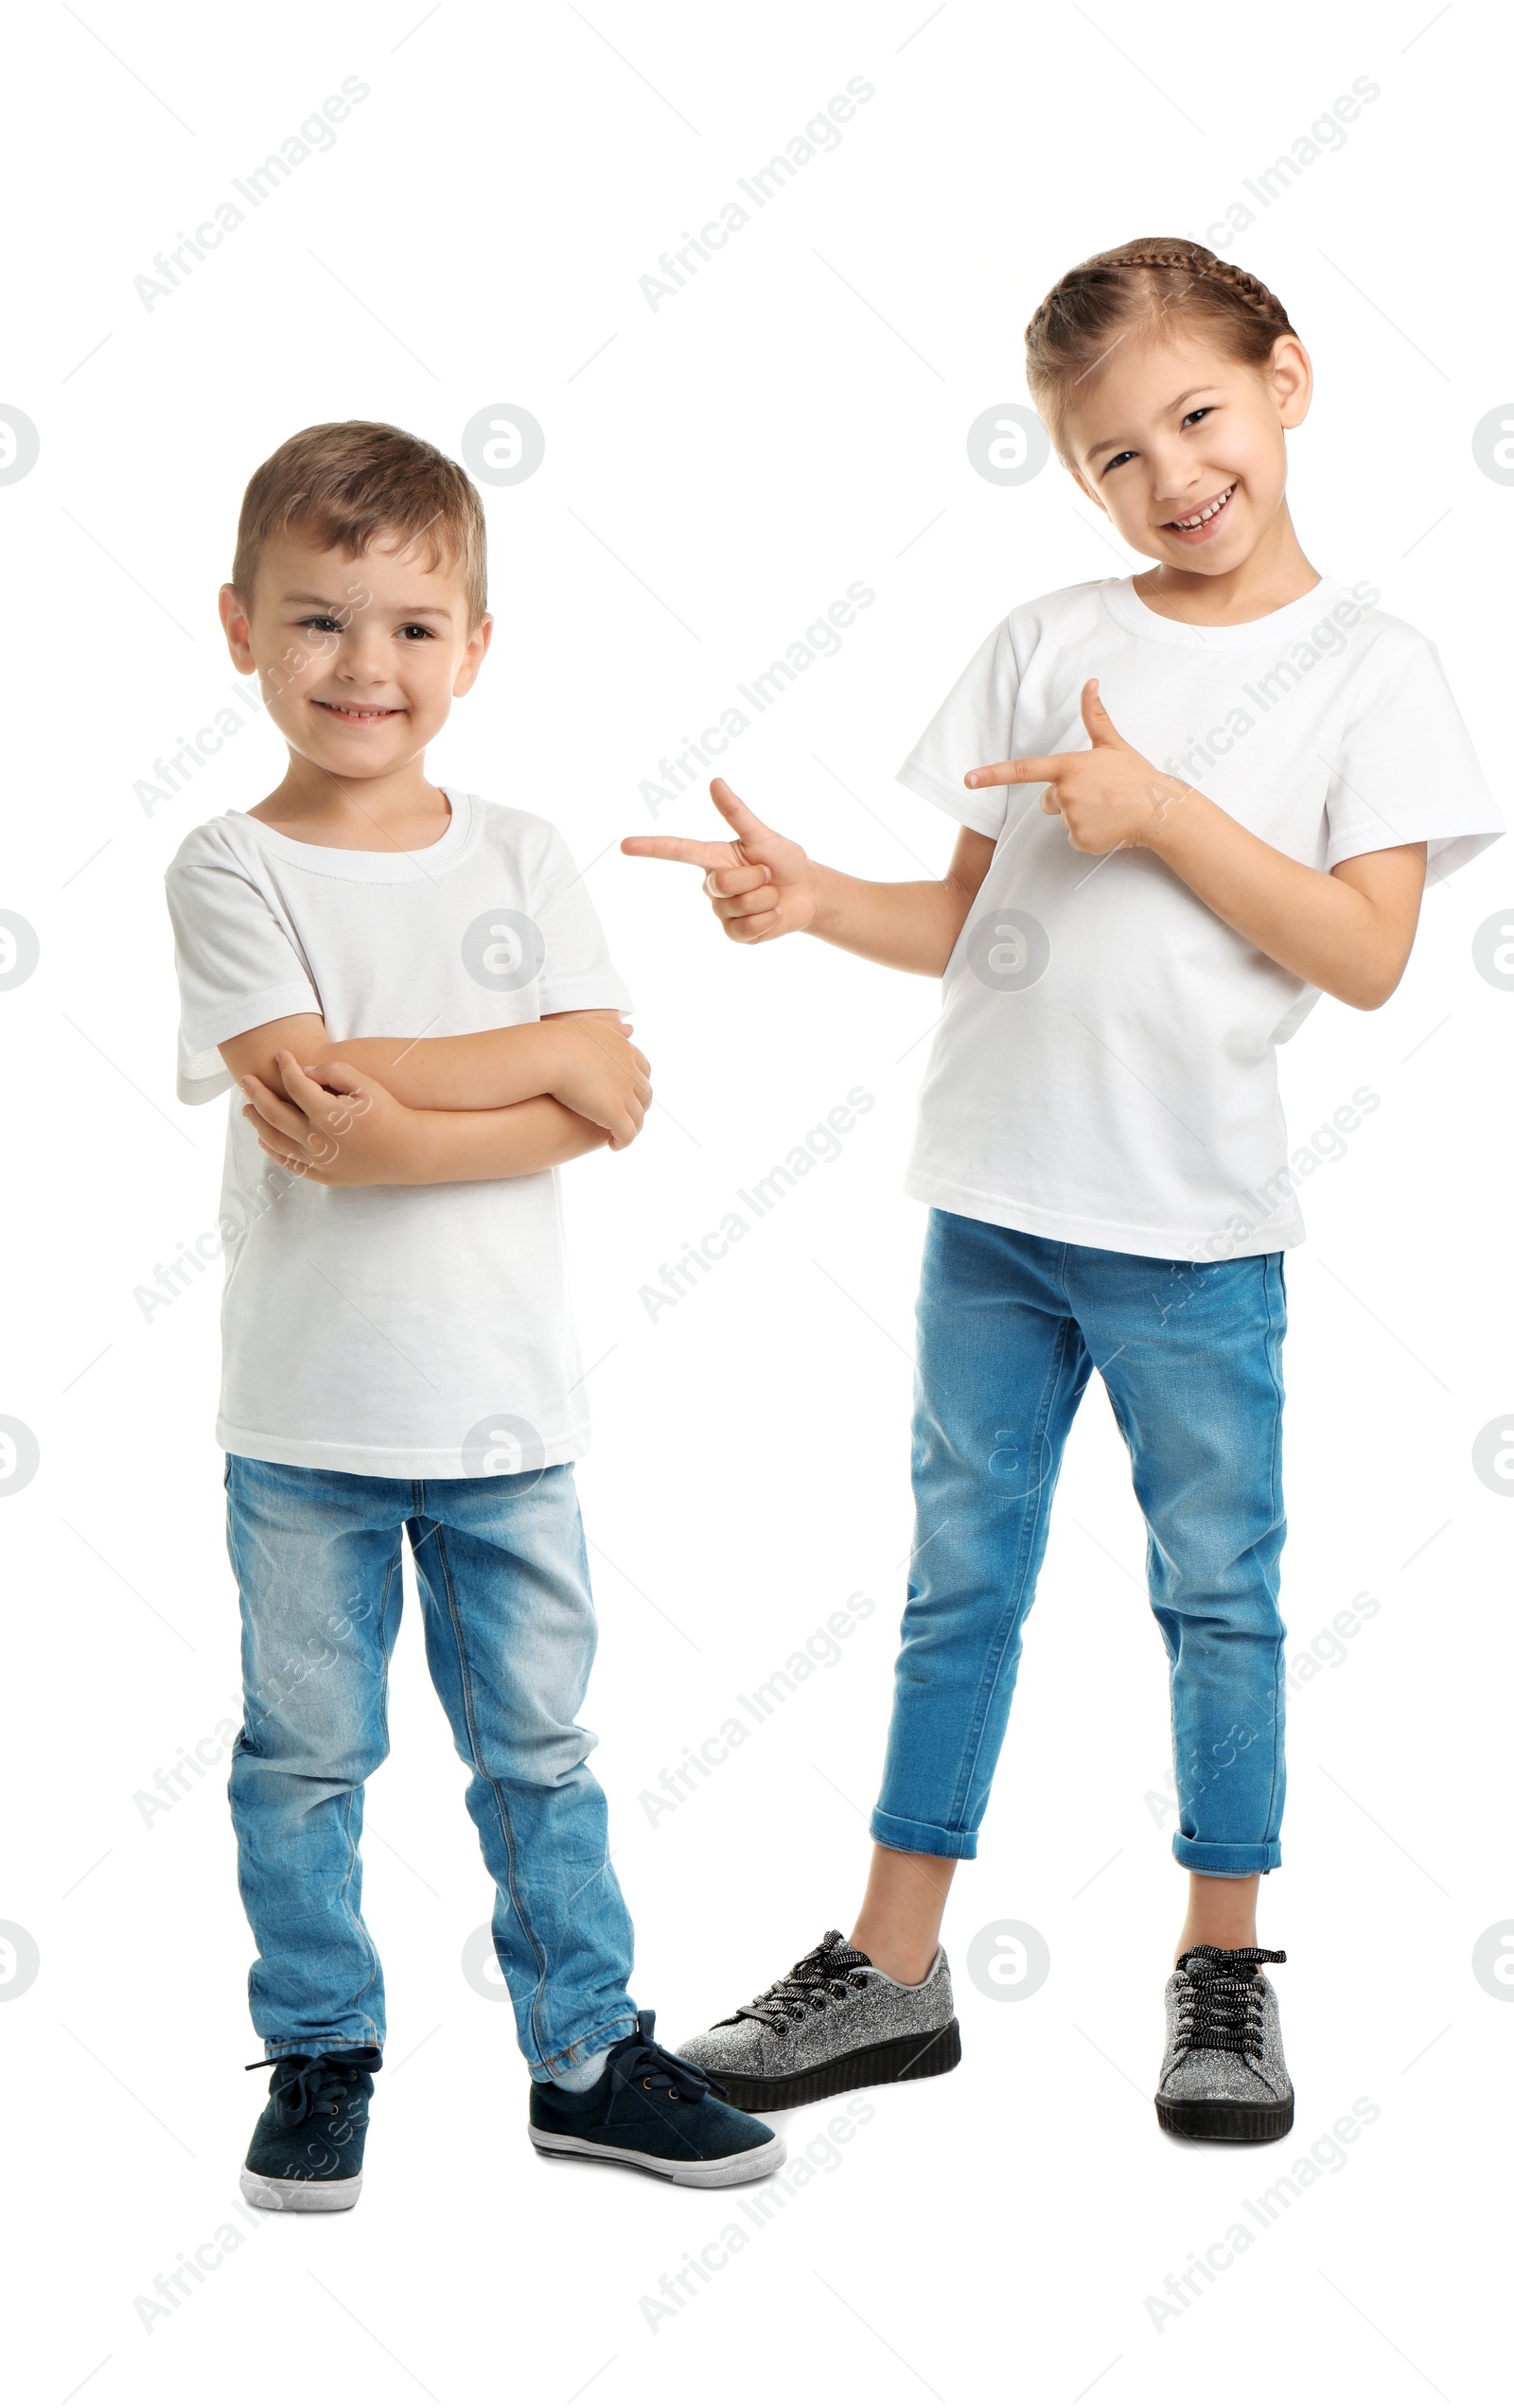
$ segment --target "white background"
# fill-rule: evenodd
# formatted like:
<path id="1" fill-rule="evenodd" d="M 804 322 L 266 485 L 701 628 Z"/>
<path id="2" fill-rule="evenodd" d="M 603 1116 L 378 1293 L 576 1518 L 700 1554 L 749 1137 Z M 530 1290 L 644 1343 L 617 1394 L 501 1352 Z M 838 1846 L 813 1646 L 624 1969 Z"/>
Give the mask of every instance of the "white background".
<path id="1" fill-rule="evenodd" d="M 1165 1661 L 1140 1590 L 1142 1529 L 1097 1383 L 1071 1443 L 1009 1740 L 976 1865 L 962 1869 L 945 1933 L 966 2047 L 950 2078 L 871 2094 L 874 2113 L 842 2148 L 827 2147 L 833 2108 L 783 2119 L 819 2170 L 747 2248 L 719 2263 L 740 2201 L 537 2163 L 508 2010 L 465 1979 L 464 1952 L 488 1919 L 463 1779 L 429 1685 L 412 1613 L 395 1668 L 394 1758 L 371 1785 L 366 1907 L 384 1954 L 392 2012 L 366 2188 L 351 2217 L 265 2220 L 170 2312 L 145 2326 L 138 2298 L 202 2244 L 213 2262 L 267 2076 L 244 2076 L 247 1942 L 221 1764 L 147 1822 L 136 1795 L 236 1711 L 235 1603 L 212 1428 L 219 1267 L 147 1321 L 132 1293 L 216 1214 L 223 1112 L 173 1101 L 174 982 L 161 872 L 200 819 L 249 806 L 282 761 L 266 723 L 149 814 L 132 789 L 232 695 L 215 595 L 252 467 L 295 429 L 325 418 L 390 418 L 456 453 L 464 423 L 492 402 L 533 412 L 547 448 L 530 482 L 486 492 L 497 620 L 492 657 L 431 757 L 432 775 L 553 816 L 589 870 L 664 1106 L 628 1154 L 566 1176 L 597 1441 L 581 1477 L 604 1633 L 588 1714 L 639 1939 L 638 1992 L 675 2044 L 854 1914 L 878 1772 L 911 1511 L 907 1480 L 911 1306 L 924 1216 L 899 1184 L 936 990 L 796 941 L 753 956 L 729 946 L 694 877 L 615 850 L 624 833 L 713 831 L 697 793 L 655 822 L 638 796 L 659 763 L 857 579 L 877 600 L 726 757 L 737 789 L 819 855 L 878 877 L 944 863 L 952 833 L 891 772 L 986 629 L 1016 601 L 1128 562 L 1056 465 L 1000 489 L 970 466 L 969 423 L 1022 398 L 1020 329 L 1049 283 L 1086 253 L 1140 233 L 1204 233 L 1358 76 L 1382 86 L 1343 146 L 1218 248 L 1259 272 L 1312 347 L 1319 398 L 1293 444 L 1294 512 L 1308 554 L 1437 642 L 1496 793 L 1505 801 L 1508 515 L 1470 435 L 1513 388 L 1502 257 L 1508 33 L 1493 9 L 1430 0 L 1252 17 L 924 0 L 724 11 L 555 1 L 212 13 L 185 6 L 34 10 L 12 27 L 5 399 L 41 430 L 41 456 L 1 491 L 9 785 L 1 902 L 36 928 L 41 965 L 1 997 L 9 1166 L 4 1410 L 36 1432 L 41 1468 L 6 1499 L 3 1919 L 40 1950 L 40 1974 L 0 1993 L 16 2400 L 1161 2399 L 1213 2383 L 1388 2403 L 1484 2399 L 1501 2364 L 1510 1998 L 1473 1978 L 1477 1938 L 1514 1908 L 1508 1860 L 1506 1562 L 1513 1504 L 1471 1465 L 1474 1437 L 1514 1403 L 1506 1266 L 1508 1024 L 1514 999 L 1476 974 L 1471 937 L 1514 881 L 1505 845 L 1429 902 L 1399 994 L 1369 1017 L 1322 1004 L 1284 1059 L 1295 1136 L 1364 1084 L 1382 1106 L 1303 1189 L 1311 1240 L 1291 1260 L 1286 1604 L 1294 1659 L 1362 1591 L 1382 1602 L 1335 1666 L 1292 1700 L 1287 1863 L 1263 1889 L 1263 1939 L 1289 1949 L 1278 1976 L 1299 2119 L 1265 2153 L 1166 2140 L 1151 2108 L 1183 1878 L 1170 1857 Z M 878 1099 L 850 1139 L 690 1296 L 653 1323 L 637 1292 L 855 1084 Z M 877 1601 L 841 1661 L 819 1673 L 691 1800 L 653 1826 L 638 1800 L 855 1591 Z M 638 288 L 853 76 L 876 87 L 832 151 L 654 313 Z M 149 310 L 132 290 L 347 75 L 371 86 L 331 148 Z M 1188 2306 L 1157 2326 L 1147 2301 L 1363 2099 L 1381 2111 L 1347 2151 Z M 1007 2003 L 966 1976 L 975 1935 L 1012 1917 L 1044 1936 L 1049 1978 Z M 715 2242 L 686 2304 L 653 2322 L 660 2277 Z"/>

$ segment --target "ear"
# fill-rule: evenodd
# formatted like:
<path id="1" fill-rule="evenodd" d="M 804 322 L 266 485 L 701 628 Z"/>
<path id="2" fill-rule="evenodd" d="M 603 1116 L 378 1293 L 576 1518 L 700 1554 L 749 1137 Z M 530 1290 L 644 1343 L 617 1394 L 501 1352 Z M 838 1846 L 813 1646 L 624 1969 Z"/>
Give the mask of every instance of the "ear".
<path id="1" fill-rule="evenodd" d="M 494 622 L 492 616 L 486 614 L 472 633 L 462 656 L 453 688 L 454 698 L 467 694 L 475 680 L 490 644 Z"/>
<path id="2" fill-rule="evenodd" d="M 1287 431 L 1299 426 L 1307 415 L 1312 395 L 1312 369 L 1308 354 L 1296 336 L 1287 335 L 1277 338 L 1269 365 L 1265 372 L 1278 408 L 1280 425 Z"/>
<path id="3" fill-rule="evenodd" d="M 219 611 L 232 659 L 239 674 L 250 675 L 255 666 L 249 640 L 250 633 L 247 613 L 234 587 L 228 583 L 220 588 Z"/>

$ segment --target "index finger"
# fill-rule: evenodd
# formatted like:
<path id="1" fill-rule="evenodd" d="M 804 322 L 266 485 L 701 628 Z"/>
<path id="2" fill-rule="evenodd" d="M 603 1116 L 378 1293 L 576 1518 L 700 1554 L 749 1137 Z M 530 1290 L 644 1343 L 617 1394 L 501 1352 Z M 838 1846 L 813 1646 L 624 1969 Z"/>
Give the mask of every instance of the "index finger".
<path id="1" fill-rule="evenodd" d="M 1009 761 L 983 766 L 965 773 L 964 783 L 970 787 L 1022 782 L 1053 782 L 1074 755 L 1034 757 Z"/>
<path id="2" fill-rule="evenodd" d="M 628 855 L 664 859 L 696 866 L 706 870 L 731 866 L 732 849 L 730 843 L 669 836 L 631 836 L 622 840 L 621 851 Z"/>

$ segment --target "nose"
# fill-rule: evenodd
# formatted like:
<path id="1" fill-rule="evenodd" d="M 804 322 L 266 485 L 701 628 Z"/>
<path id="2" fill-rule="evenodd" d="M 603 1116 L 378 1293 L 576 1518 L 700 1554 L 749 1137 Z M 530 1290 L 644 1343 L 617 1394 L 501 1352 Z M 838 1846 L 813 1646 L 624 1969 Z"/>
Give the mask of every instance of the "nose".
<path id="1" fill-rule="evenodd" d="M 377 630 L 365 628 L 355 621 L 344 632 L 339 641 L 335 673 L 341 681 L 352 686 L 376 686 L 389 682 L 389 667 L 386 647 Z"/>
<path id="2" fill-rule="evenodd" d="M 1153 465 L 1153 501 L 1160 509 L 1180 505 L 1192 498 L 1205 483 L 1206 472 L 1202 465 L 1186 454 L 1176 453 L 1167 457 L 1158 456 Z"/>

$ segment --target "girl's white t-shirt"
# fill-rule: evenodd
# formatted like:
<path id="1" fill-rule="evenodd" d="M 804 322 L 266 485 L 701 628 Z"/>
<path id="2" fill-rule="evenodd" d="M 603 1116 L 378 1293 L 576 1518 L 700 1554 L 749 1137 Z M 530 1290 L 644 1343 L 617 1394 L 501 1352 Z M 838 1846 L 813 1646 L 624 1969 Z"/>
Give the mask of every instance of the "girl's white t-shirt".
<path id="1" fill-rule="evenodd" d="M 229 1451 L 284 1465 L 407 1478 L 470 1476 L 540 1468 L 582 1454 L 590 1436 L 582 1367 L 572 1313 L 556 1173 L 423 1186 L 324 1187 L 284 1173 L 259 1148 L 233 1093 L 224 1161 L 220 1226 L 225 1260 L 219 1444 Z M 331 1038 L 439 1038 L 509 1026 L 566 1011 L 630 1007 L 585 887 L 559 835 L 545 819 L 447 789 L 452 818 L 438 843 L 411 854 L 312 847 L 234 811 L 191 833 L 166 873 L 181 991 L 179 1096 L 206 1102 L 233 1085 L 216 1048 L 235 1035 L 291 1013 L 320 1012 Z"/>
<path id="2" fill-rule="evenodd" d="M 1431 642 L 1375 606 L 1375 592 L 1327 578 L 1297 601 L 1243 625 L 1192 626 L 1151 611 L 1125 577 L 1067 588 L 1013 610 L 981 645 L 897 774 L 905 786 L 996 843 L 994 858 L 945 970 L 942 1012 L 923 1086 L 906 1192 L 959 1215 L 1080 1245 L 1191 1261 L 1266 1253 L 1303 1238 L 1277 1084 L 1276 1053 L 1319 995 L 1222 922 L 1152 852 L 1132 849 L 1099 857 L 1073 851 L 1062 820 L 1040 810 L 1044 785 L 967 790 L 963 773 L 993 762 L 1088 748 L 1079 700 L 1091 675 L 1118 733 L 1163 771 L 1181 776 L 1274 848 L 1322 871 L 1364 853 L 1424 839 L 1432 886 L 1493 842 L 1503 825 Z"/>

